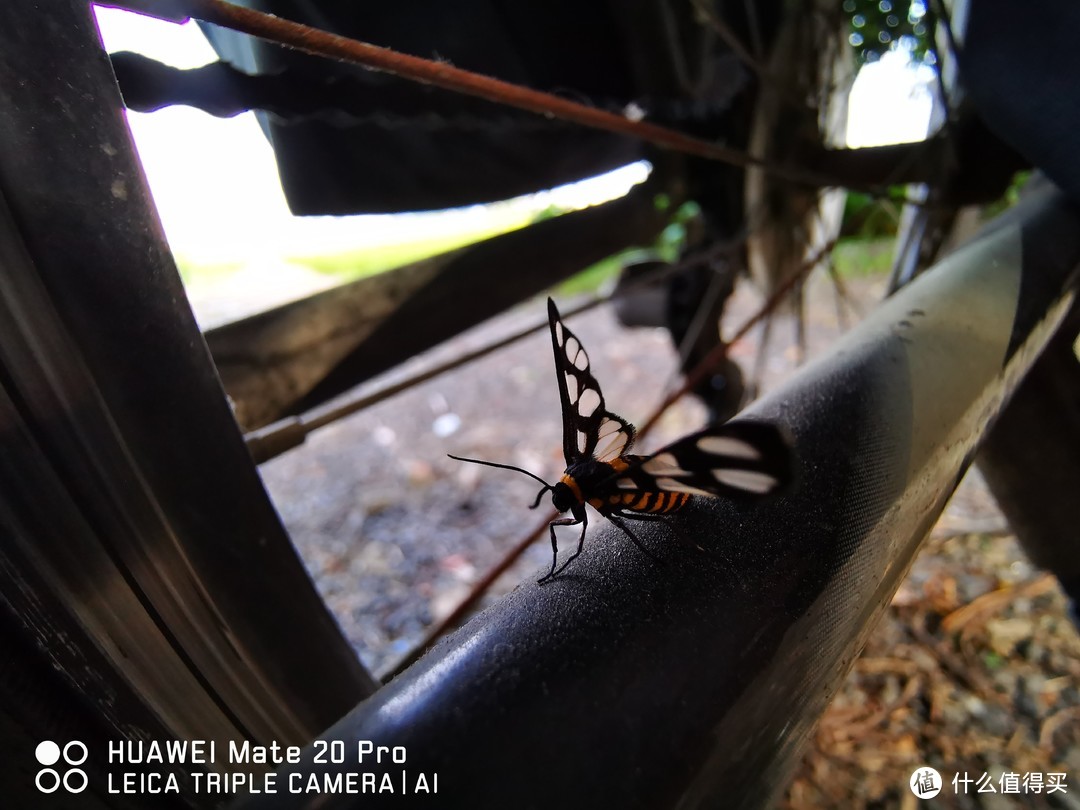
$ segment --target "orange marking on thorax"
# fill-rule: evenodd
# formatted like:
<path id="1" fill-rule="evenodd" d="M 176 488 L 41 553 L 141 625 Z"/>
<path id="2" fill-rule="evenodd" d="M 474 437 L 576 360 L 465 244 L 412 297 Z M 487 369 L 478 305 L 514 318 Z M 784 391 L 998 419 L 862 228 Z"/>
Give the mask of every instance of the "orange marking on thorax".
<path id="1" fill-rule="evenodd" d="M 564 474 L 560 480 L 570 488 L 576 499 L 579 503 L 585 502 L 579 485 L 571 476 Z"/>

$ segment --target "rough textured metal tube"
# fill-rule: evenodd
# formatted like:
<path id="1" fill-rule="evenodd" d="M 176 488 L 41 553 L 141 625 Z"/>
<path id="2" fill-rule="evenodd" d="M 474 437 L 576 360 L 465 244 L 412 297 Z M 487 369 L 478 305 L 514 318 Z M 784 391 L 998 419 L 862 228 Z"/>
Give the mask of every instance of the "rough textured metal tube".
<path id="1" fill-rule="evenodd" d="M 598 530 L 572 568 L 545 587 L 528 581 L 457 632 L 321 736 L 343 741 L 349 756 L 342 765 L 303 763 L 279 774 L 280 793 L 251 799 L 251 808 L 432 807 L 747 808 L 768 806 L 781 790 L 801 748 L 967 466 L 987 426 L 1052 334 L 1073 295 L 1080 245 L 1077 212 L 1054 191 L 1045 191 L 990 226 L 980 237 L 897 294 L 825 356 L 751 408 L 746 418 L 778 420 L 796 436 L 799 484 L 785 497 L 754 509 L 702 498 L 669 522 L 644 524 L 639 532 L 662 562 L 652 562 L 609 525 Z M 398 781 L 403 767 L 408 775 L 439 773 L 439 795 L 344 795 L 290 794 L 287 789 L 316 775 L 385 771 Z M 407 749 L 406 765 L 357 761 L 357 740 Z"/>

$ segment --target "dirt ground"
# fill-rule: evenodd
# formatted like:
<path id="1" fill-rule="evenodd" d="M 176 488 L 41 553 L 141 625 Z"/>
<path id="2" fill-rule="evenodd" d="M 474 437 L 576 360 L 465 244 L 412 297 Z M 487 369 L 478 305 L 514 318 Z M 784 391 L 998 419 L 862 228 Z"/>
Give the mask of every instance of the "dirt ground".
<path id="1" fill-rule="evenodd" d="M 783 808 L 914 808 L 919 802 L 907 784 L 917 766 L 935 766 L 945 780 L 944 790 L 927 806 L 965 808 L 1080 807 L 1080 701 L 1080 643 L 1055 582 L 1027 563 L 977 474 L 968 475 L 820 725 L 782 804 Z M 383 673 L 418 643 L 430 625 L 446 615 L 537 519 L 528 510 L 536 485 L 522 476 L 455 462 L 445 454 L 457 453 L 519 465 L 549 479 L 562 471 L 559 409 L 548 336 L 544 332 L 317 432 L 302 447 L 262 466 L 263 478 L 318 587 L 366 666 Z M 570 322 L 589 352 L 610 408 L 638 422 L 658 403 L 676 359 L 666 331 L 624 330 L 607 308 Z M 545 316 L 541 301 L 534 301 L 442 347 L 433 357 L 455 355 Z M 808 336 L 812 354 L 834 341 L 840 330 L 830 285 L 821 279 L 812 288 Z M 669 412 L 644 449 L 689 432 L 705 418 L 701 406 L 686 401 Z M 495 584 L 488 603 L 549 563 L 549 548 L 538 542 Z M 781 326 L 767 355 L 766 381 L 778 380 L 796 367 L 790 329 Z M 729 324 L 738 325 L 757 305 L 754 294 L 741 291 L 729 310 Z M 866 303 L 879 294 L 880 279 L 853 282 L 853 296 Z M 751 339 L 733 353 L 748 367 L 757 351 Z M 1064 779 L 1066 790 L 1049 790 L 1053 780 Z"/>

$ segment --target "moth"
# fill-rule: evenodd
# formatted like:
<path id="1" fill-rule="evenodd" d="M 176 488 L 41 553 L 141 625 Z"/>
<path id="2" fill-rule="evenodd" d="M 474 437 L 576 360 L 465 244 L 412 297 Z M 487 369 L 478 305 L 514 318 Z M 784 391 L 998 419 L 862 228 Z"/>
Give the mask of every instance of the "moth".
<path id="1" fill-rule="evenodd" d="M 587 504 L 618 527 L 645 553 L 651 555 L 624 521 L 661 519 L 686 505 L 695 496 L 753 499 L 777 493 L 790 482 L 792 465 L 790 445 L 778 427 L 764 422 L 733 421 L 686 436 L 648 456 L 630 455 L 636 431 L 628 421 L 609 411 L 581 341 L 564 325 L 554 302 L 548 298 L 548 312 L 563 419 L 563 446 L 566 468 L 560 480 L 552 485 L 533 473 L 515 466 L 450 455 L 456 460 L 516 471 L 534 478 L 543 485 L 530 509 L 538 507 L 544 494 L 550 491 L 555 509 L 570 516 L 553 520 L 549 525 L 553 557 L 551 571 L 539 580 L 541 584 L 555 577 L 582 553 L 588 520 Z M 556 527 L 582 525 L 576 551 L 559 568 Z"/>

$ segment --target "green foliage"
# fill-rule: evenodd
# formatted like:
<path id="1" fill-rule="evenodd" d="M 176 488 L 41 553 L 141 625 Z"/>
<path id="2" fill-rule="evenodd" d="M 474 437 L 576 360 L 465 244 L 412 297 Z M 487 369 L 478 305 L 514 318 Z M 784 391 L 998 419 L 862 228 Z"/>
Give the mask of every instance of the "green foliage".
<path id="1" fill-rule="evenodd" d="M 874 62 L 892 48 L 902 47 L 910 51 L 914 60 L 933 63 L 929 26 L 927 22 L 927 0 L 843 0 L 842 7 L 850 22 L 849 42 L 862 62 Z"/>
<path id="2" fill-rule="evenodd" d="M 533 224 L 555 218 L 566 212 L 567 209 L 554 204 L 550 204 L 532 217 L 531 222 Z"/>
<path id="3" fill-rule="evenodd" d="M 1004 194 L 996 201 L 984 207 L 982 217 L 985 221 L 994 217 L 1015 205 L 1019 200 L 1021 190 L 1031 177 L 1031 171 L 1025 170 L 1016 173 Z"/>
<path id="4" fill-rule="evenodd" d="M 695 201 L 686 201 L 673 214 L 668 224 L 660 234 L 652 249 L 657 258 L 670 262 L 677 261 L 686 249 L 687 239 L 687 229 L 690 222 L 701 216 L 701 208 Z"/>
<path id="5" fill-rule="evenodd" d="M 983 661 L 987 669 L 992 670 L 997 670 L 1005 666 L 1007 662 L 1000 654 L 991 651 L 984 654 Z"/>
<path id="6" fill-rule="evenodd" d="M 883 200 L 860 192 L 849 191 L 846 198 L 840 236 L 864 239 L 876 239 L 895 236 L 898 220 L 898 206 L 890 199 Z"/>

